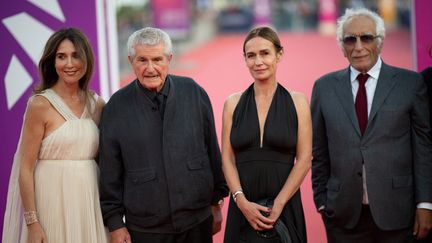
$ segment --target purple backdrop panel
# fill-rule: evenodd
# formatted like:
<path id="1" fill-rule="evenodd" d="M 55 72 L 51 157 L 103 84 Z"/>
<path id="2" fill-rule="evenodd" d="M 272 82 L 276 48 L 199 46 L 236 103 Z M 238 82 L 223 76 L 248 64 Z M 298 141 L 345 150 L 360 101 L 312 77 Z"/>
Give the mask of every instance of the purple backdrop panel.
<path id="1" fill-rule="evenodd" d="M 82 30 L 88 37 L 94 49 L 95 56 L 98 57 L 97 40 L 96 8 L 95 1 L 81 0 L 70 1 L 66 0 L 39 1 L 35 0 L 4 0 L 0 9 L 0 38 L 2 46 L 2 53 L 0 57 L 0 77 L 1 82 L 0 89 L 0 111 L 1 115 L 0 126 L 1 149 L 0 158 L 0 232 L 3 228 L 3 218 L 9 177 L 13 155 L 15 151 L 21 127 L 23 115 L 27 100 L 31 94 L 33 88 L 39 81 L 37 71 L 37 65 L 47 38 L 56 30 L 63 27 L 76 27 Z M 99 65 L 96 57 L 94 78 L 91 85 L 92 89 L 99 91 Z"/>
<path id="2" fill-rule="evenodd" d="M 322 22 L 326 22 L 335 23 L 337 18 L 337 1 L 335 0 L 319 0 L 319 21 Z"/>
<path id="3" fill-rule="evenodd" d="M 415 47 L 417 66 L 417 70 L 420 71 L 424 69 L 429 66 L 432 66 L 432 59 L 429 54 L 429 49 L 432 45 L 432 17 L 431 13 L 432 7 L 432 1 L 428 0 L 416 0 L 412 2 L 414 5 L 413 7 L 415 15 L 415 31 L 414 35 L 416 48 Z"/>
<path id="4" fill-rule="evenodd" d="M 187 37 L 189 31 L 190 23 L 190 17 L 188 1 L 186 0 L 151 0 L 151 4 L 153 17 L 153 23 L 154 27 L 160 28 L 167 32 L 173 39 L 183 39 Z"/>
<path id="5" fill-rule="evenodd" d="M 266 25 L 270 25 L 272 24 L 271 13 L 271 4 L 270 0 L 255 0 L 254 3 L 253 14 L 254 12 L 254 24 L 257 26 Z"/>

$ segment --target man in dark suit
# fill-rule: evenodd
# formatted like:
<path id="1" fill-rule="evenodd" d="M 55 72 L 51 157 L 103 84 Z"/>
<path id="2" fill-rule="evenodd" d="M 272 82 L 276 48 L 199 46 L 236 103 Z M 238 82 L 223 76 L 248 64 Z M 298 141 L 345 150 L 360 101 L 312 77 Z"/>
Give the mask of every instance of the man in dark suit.
<path id="1" fill-rule="evenodd" d="M 220 230 L 222 218 L 221 209 L 224 197 L 229 193 L 221 168 L 221 159 L 210 100 L 205 91 L 192 79 L 168 74 L 172 55 L 172 45 L 169 36 L 162 30 L 148 27 L 137 31 L 130 36 L 128 42 L 128 57 L 137 79 L 114 94 L 104 108 L 101 122 L 100 139 L 100 195 L 103 218 L 111 234 L 111 243 L 138 242 L 167 243 L 212 243 L 212 235 Z"/>
<path id="2" fill-rule="evenodd" d="M 312 175 L 314 198 L 317 209 L 322 215 L 326 228 L 328 243 L 402 243 L 424 238 L 432 225 L 432 151 L 428 104 L 425 85 L 418 73 L 387 65 L 379 58 L 385 33 L 384 22 L 377 14 L 366 9 L 348 9 L 338 21 L 337 36 L 344 55 L 351 64 L 348 68 L 325 75 L 315 82 L 311 102 L 313 125 L 313 154 Z"/>

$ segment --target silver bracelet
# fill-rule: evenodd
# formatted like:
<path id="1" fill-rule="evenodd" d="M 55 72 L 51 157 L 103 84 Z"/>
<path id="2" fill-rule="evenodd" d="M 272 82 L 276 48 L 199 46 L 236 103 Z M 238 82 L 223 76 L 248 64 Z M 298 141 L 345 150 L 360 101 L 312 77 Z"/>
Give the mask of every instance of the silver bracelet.
<path id="1" fill-rule="evenodd" d="M 232 196 L 235 203 L 236 202 L 237 196 L 240 194 L 244 194 L 242 190 L 243 189 L 240 189 L 238 190 L 233 193 L 232 192 Z"/>
<path id="2" fill-rule="evenodd" d="M 38 222 L 37 213 L 36 211 L 28 211 L 24 212 L 24 218 L 27 226 L 32 224 Z"/>

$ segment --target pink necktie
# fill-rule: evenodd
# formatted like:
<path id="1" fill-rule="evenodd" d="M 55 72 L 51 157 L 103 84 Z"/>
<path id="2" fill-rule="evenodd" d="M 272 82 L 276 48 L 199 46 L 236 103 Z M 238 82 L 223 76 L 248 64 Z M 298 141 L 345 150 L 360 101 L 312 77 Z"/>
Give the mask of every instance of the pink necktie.
<path id="1" fill-rule="evenodd" d="M 366 128 L 368 119 L 367 100 L 367 96 L 365 86 L 365 82 L 368 80 L 369 76 L 368 74 L 364 74 L 360 73 L 357 77 L 358 83 L 359 81 L 359 86 L 356 97 L 355 101 L 355 105 L 357 117 L 358 121 L 362 136 L 363 135 Z"/>

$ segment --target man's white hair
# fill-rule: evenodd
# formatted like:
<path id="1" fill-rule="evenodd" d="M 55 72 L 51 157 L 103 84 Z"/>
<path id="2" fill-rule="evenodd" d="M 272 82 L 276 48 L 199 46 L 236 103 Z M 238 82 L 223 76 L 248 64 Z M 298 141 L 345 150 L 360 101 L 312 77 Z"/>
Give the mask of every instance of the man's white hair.
<path id="1" fill-rule="evenodd" d="M 375 36 L 379 36 L 378 41 L 378 46 L 381 46 L 383 40 L 385 36 L 385 27 L 383 19 L 376 13 L 372 11 L 365 8 L 360 8 L 354 9 L 348 8 L 347 10 L 346 8 L 344 15 L 341 16 L 337 21 L 337 27 L 336 32 L 337 40 L 339 44 L 342 48 L 343 44 L 344 32 L 344 26 L 346 22 L 355 17 L 362 16 L 368 17 L 369 18 L 374 22 L 376 27 L 375 32 Z"/>
<path id="2" fill-rule="evenodd" d="M 164 46 L 164 51 L 167 56 L 170 56 L 172 53 L 172 42 L 168 34 L 162 30 L 157 28 L 150 27 L 146 27 L 141 29 L 134 32 L 128 39 L 127 44 L 128 52 L 128 56 L 133 57 L 135 56 L 135 45 L 157 45 L 162 43 Z"/>

